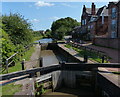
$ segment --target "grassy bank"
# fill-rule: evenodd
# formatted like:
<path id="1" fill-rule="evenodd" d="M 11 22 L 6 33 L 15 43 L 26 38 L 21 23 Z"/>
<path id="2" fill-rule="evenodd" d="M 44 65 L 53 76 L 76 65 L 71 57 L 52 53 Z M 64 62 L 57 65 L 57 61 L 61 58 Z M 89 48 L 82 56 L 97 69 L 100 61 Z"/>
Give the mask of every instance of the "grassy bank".
<path id="1" fill-rule="evenodd" d="M 35 50 L 35 47 L 33 46 L 31 47 L 30 48 L 30 49 L 24 53 L 24 54 L 21 58 L 21 59 L 25 59 L 25 61 L 31 60 L 30 59 L 30 58 L 32 54 Z M 9 73 L 22 70 L 21 61 L 17 61 L 19 62 L 16 62 L 15 66 L 10 67 L 8 68 L 8 73 Z M 7 73 L 5 70 L 3 73 L 3 74 Z"/>
<path id="2" fill-rule="evenodd" d="M 22 86 L 23 85 L 14 85 L 14 83 L 12 83 L 2 86 L 2 97 L 8 97 L 6 96 L 12 97 L 15 93 L 20 91 Z"/>
<path id="3" fill-rule="evenodd" d="M 97 62 L 100 63 L 102 62 L 101 56 L 100 58 L 97 53 L 88 51 L 86 50 L 76 48 L 71 46 L 72 45 L 66 44 L 65 47 L 69 48 L 73 48 L 72 49 L 78 52 L 80 57 L 84 57 L 84 55 L 87 55 L 89 58 L 89 60 L 92 60 Z M 107 63 L 107 61 L 104 62 Z"/>

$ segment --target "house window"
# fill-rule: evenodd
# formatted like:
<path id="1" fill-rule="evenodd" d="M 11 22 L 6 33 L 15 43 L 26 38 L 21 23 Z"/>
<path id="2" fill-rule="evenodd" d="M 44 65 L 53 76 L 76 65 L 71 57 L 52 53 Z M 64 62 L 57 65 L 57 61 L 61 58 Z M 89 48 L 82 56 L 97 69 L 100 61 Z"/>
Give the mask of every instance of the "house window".
<path id="1" fill-rule="evenodd" d="M 84 20 L 82 20 L 82 25 L 84 25 Z"/>
<path id="2" fill-rule="evenodd" d="M 111 38 L 117 38 L 117 34 L 114 30 L 111 34 Z"/>
<path id="3" fill-rule="evenodd" d="M 86 18 L 84 21 L 84 22 L 86 26 Z"/>
<path id="4" fill-rule="evenodd" d="M 117 21 L 116 20 L 112 20 L 111 27 L 112 31 L 115 31 L 117 28 Z"/>
<path id="5" fill-rule="evenodd" d="M 117 14 L 117 9 L 116 8 L 112 8 L 112 13 L 111 11 L 112 15 L 111 13 L 111 18 L 116 18 Z"/>

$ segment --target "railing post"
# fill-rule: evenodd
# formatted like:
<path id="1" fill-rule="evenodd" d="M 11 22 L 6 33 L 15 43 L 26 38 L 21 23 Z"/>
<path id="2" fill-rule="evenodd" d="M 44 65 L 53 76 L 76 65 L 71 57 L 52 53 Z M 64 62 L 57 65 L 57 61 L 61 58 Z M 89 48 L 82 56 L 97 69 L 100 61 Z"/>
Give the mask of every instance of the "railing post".
<path id="1" fill-rule="evenodd" d="M 6 70 L 8 74 L 8 58 L 6 61 Z"/>

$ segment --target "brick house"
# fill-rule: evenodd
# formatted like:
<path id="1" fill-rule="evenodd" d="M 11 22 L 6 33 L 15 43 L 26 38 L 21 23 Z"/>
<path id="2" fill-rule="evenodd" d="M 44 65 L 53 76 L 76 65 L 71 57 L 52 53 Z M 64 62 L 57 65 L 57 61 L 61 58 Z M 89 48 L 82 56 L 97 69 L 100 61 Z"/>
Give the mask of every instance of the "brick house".
<path id="1" fill-rule="evenodd" d="M 90 35 L 91 39 L 95 37 L 96 36 L 102 36 L 107 37 L 108 29 L 108 10 L 107 6 L 104 6 L 100 8 L 96 8 L 96 5 L 93 3 L 92 2 L 91 8 L 86 8 L 84 4 L 82 15 L 81 18 L 81 25 L 82 23 L 81 27 L 82 27 L 81 33 L 88 33 Z"/>
<path id="2" fill-rule="evenodd" d="M 108 7 L 108 36 L 107 37 L 95 38 L 94 44 L 101 45 L 101 46 L 113 48 L 120 49 L 120 1 L 116 2 L 109 2 Z"/>

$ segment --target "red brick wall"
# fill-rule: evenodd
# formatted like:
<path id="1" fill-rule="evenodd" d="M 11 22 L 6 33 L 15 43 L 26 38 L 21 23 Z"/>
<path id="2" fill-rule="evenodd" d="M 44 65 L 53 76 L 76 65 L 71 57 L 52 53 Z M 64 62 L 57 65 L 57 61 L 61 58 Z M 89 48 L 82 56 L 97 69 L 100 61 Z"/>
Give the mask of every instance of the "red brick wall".
<path id="1" fill-rule="evenodd" d="M 95 38 L 94 43 L 94 44 L 106 47 L 117 48 L 115 49 L 120 49 L 120 43 L 119 45 L 120 41 L 120 38 L 112 38 L 114 39 L 110 38 Z"/>

